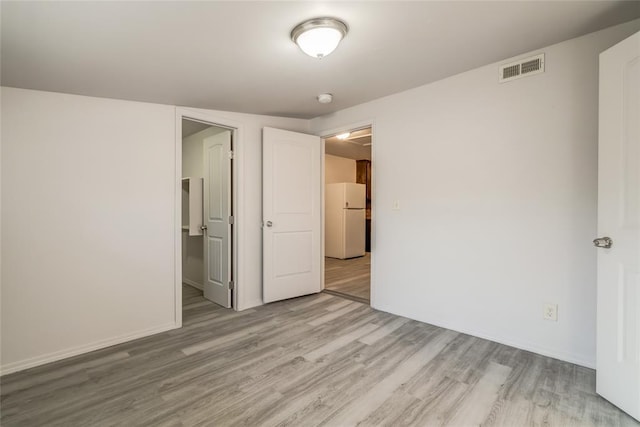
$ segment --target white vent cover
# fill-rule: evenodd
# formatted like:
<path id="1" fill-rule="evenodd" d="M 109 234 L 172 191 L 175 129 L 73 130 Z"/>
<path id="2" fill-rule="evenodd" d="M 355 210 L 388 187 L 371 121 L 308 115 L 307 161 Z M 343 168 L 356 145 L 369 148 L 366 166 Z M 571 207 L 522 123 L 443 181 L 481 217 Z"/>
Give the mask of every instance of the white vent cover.
<path id="1" fill-rule="evenodd" d="M 540 54 L 535 56 L 519 60 L 519 61 L 500 66 L 499 71 L 499 82 L 501 83 L 537 74 L 544 72 L 544 54 Z"/>

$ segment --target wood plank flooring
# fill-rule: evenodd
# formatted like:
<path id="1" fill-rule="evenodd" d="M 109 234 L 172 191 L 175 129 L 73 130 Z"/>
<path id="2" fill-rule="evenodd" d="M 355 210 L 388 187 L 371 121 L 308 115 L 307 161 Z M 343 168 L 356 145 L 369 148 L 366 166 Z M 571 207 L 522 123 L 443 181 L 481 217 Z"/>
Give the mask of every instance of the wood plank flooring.
<path id="1" fill-rule="evenodd" d="M 512 426 L 538 425 L 559 426 L 629 426 L 639 424 L 595 394 L 595 374 L 592 370 L 375 310 L 366 305 L 324 293 L 271 304 L 237 313 L 207 302 L 196 289 L 184 287 L 184 328 L 175 330 L 10 375 L 1 378 L 1 426 L 346 426 L 353 425 L 374 426 L 489 425 Z"/>
<path id="2" fill-rule="evenodd" d="M 366 253 L 366 256 L 343 260 L 325 257 L 325 289 L 331 293 L 337 295 L 343 295 L 364 303 L 369 303 L 370 299 L 370 270 L 371 268 L 370 253 Z"/>

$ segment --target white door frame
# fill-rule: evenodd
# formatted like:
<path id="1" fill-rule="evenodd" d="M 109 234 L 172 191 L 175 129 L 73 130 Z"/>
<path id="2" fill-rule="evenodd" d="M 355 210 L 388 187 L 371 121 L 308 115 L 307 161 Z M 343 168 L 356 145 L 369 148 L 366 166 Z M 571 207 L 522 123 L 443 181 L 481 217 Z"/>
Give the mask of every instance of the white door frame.
<path id="1" fill-rule="evenodd" d="M 242 231 L 238 225 L 244 217 L 241 203 L 238 203 L 239 197 L 239 178 L 242 174 L 242 127 L 240 123 L 218 115 L 201 110 L 177 107 L 176 111 L 175 138 L 175 174 L 174 181 L 175 185 L 174 204 L 174 268 L 175 272 L 174 283 L 174 312 L 176 327 L 182 327 L 182 232 L 181 216 L 182 190 L 181 184 L 182 176 L 182 119 L 189 119 L 232 130 L 232 147 L 234 154 L 232 170 L 232 203 L 231 207 L 234 218 L 231 238 L 233 251 L 231 271 L 234 282 L 234 287 L 232 297 L 232 309 L 237 311 L 242 290 L 241 283 L 242 277 L 238 268 L 239 250 L 239 243 Z"/>
<path id="2" fill-rule="evenodd" d="M 321 221 L 322 227 L 321 235 L 322 243 L 322 252 L 321 277 L 322 289 L 324 289 L 325 283 L 324 271 L 325 269 L 325 174 L 325 157 L 326 153 L 325 146 L 325 139 L 338 134 L 365 128 L 370 127 L 372 135 L 371 156 L 371 161 L 372 165 L 377 162 L 376 158 L 375 129 L 375 120 L 370 119 L 350 124 L 344 125 L 339 127 L 325 130 L 315 133 L 322 138 L 321 152 L 322 158 L 321 169 L 322 207 Z M 376 228 L 376 216 L 372 214 L 376 211 L 377 199 L 377 185 L 372 185 L 372 196 L 371 209 L 372 213 L 371 232 L 371 256 L 370 279 L 370 306 L 375 309 L 377 301 L 375 282 L 375 244 L 377 233 L 375 232 Z M 376 181 L 376 172 L 377 168 L 372 168 L 372 183 Z"/>

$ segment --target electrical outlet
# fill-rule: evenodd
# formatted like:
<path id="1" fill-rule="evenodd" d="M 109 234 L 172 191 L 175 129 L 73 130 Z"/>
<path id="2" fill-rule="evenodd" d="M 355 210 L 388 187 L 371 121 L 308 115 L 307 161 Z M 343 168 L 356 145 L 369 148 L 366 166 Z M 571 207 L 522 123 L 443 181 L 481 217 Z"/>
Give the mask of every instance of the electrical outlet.
<path id="1" fill-rule="evenodd" d="M 546 320 L 557 321 L 558 319 L 557 310 L 558 312 L 558 305 L 556 304 L 545 304 L 543 314 L 543 318 Z"/>
<path id="2" fill-rule="evenodd" d="M 399 200 L 395 200 L 393 203 L 392 208 L 394 210 L 400 210 L 400 202 Z"/>

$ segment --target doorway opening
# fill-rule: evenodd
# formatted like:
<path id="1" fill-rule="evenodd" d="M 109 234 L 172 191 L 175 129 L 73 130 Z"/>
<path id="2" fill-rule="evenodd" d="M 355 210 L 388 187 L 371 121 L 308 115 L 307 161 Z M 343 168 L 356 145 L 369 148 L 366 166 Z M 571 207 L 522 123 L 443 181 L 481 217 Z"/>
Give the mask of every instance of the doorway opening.
<path id="1" fill-rule="evenodd" d="M 325 225 L 325 244 L 324 248 L 325 262 L 325 292 L 348 298 L 370 305 L 371 281 L 372 194 L 372 127 L 368 126 L 341 133 L 325 138 Z"/>
<path id="2" fill-rule="evenodd" d="M 236 308 L 234 284 L 235 259 L 234 255 L 233 184 L 233 142 L 235 130 L 208 122 L 181 116 L 182 141 L 181 172 L 181 277 L 182 314 L 187 316 L 196 315 L 202 310 L 229 308 Z"/>

